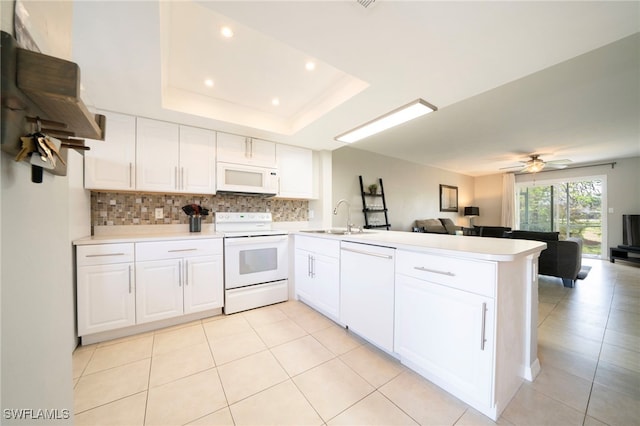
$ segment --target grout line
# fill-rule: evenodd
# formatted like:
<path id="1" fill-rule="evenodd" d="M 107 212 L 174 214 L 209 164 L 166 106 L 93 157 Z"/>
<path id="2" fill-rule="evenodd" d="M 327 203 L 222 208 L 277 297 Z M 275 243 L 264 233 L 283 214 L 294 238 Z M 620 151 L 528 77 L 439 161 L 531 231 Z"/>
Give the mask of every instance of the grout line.
<path id="1" fill-rule="evenodd" d="M 609 307 L 607 316 L 607 320 L 605 324 L 605 331 L 602 337 L 600 346 L 600 350 L 598 354 L 598 358 L 596 362 L 596 367 L 594 371 L 594 375 L 589 392 L 589 396 L 587 400 L 587 407 L 586 405 L 583 421 L 583 426 L 586 422 L 587 416 L 588 416 L 589 406 L 591 402 L 591 398 L 593 394 L 593 390 L 595 382 L 595 378 L 597 374 L 600 363 L 600 357 L 602 353 L 604 342 L 605 337 L 611 313 L 613 300 L 613 296 L 615 295 L 617 284 L 617 276 L 614 281 L 612 296 L 609 302 Z"/>
<path id="2" fill-rule="evenodd" d="M 148 406 L 149 402 L 150 388 L 150 383 L 151 373 L 153 365 L 153 350 L 155 343 L 155 331 L 152 335 L 151 357 L 149 367 L 149 371 L 147 381 L 147 390 L 146 388 L 147 395 L 146 395 L 143 420 L 143 425 L 146 424 L 147 420 Z"/>

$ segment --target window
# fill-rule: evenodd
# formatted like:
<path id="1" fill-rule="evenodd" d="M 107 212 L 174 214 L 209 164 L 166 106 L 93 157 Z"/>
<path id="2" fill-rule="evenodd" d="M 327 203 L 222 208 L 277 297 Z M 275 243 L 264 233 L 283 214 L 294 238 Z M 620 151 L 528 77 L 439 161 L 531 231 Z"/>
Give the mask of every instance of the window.
<path id="1" fill-rule="evenodd" d="M 560 240 L 569 237 L 577 237 L 583 239 L 583 255 L 598 257 L 602 257 L 603 225 L 603 211 L 605 203 L 604 190 L 604 177 L 591 177 L 560 181 L 523 182 L 517 185 L 518 201 L 518 229 L 545 232 L 556 231 L 560 233 Z"/>

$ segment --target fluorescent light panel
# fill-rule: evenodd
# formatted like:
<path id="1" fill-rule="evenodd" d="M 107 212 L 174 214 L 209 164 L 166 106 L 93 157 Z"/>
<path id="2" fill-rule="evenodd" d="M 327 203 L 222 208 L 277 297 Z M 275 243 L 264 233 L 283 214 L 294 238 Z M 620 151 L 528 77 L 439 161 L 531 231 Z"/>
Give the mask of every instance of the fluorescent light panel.
<path id="1" fill-rule="evenodd" d="M 436 107 L 421 99 L 417 100 L 397 109 L 374 120 L 346 133 L 340 135 L 335 138 L 338 141 L 346 143 L 352 143 L 372 135 L 383 131 L 416 118 L 437 110 Z"/>

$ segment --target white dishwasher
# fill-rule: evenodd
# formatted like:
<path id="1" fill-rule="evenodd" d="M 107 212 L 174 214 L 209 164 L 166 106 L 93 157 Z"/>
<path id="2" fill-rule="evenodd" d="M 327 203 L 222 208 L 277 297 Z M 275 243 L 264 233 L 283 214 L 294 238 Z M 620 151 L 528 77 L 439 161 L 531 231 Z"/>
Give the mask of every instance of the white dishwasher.
<path id="1" fill-rule="evenodd" d="M 393 352 L 394 330 L 394 295 L 395 249 L 387 247 L 342 241 L 341 246 L 340 269 L 340 321 L 351 330 L 380 348 L 388 352 Z"/>

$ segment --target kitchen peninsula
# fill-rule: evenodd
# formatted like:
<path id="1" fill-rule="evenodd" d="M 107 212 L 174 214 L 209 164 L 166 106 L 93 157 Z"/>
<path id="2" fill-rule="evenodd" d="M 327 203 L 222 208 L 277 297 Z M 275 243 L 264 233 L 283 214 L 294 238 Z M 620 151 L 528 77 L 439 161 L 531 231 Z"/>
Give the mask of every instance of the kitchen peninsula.
<path id="1" fill-rule="evenodd" d="M 348 234 L 326 231 L 302 231 L 294 234 L 294 276 L 296 297 L 398 359 L 404 364 L 494 420 L 498 418 L 525 379 L 531 382 L 540 370 L 537 354 L 538 259 L 540 252 L 546 248 L 545 242 L 387 231 Z"/>

